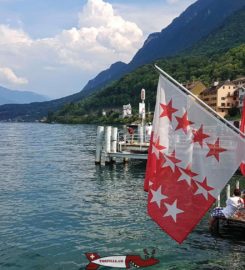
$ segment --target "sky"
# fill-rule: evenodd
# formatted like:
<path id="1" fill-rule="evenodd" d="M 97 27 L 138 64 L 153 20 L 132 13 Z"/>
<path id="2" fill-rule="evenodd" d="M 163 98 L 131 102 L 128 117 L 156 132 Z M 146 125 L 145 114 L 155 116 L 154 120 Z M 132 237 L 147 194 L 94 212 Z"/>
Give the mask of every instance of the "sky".
<path id="1" fill-rule="evenodd" d="M 25 90 L 35 92 L 53 99 L 63 97 L 81 91 L 88 81 L 117 61 L 129 62 L 141 47 L 150 33 L 162 31 L 175 17 L 180 15 L 186 8 L 197 0 L 194 0 L 101 0 L 0 0 L 0 86 L 21 91 Z"/>

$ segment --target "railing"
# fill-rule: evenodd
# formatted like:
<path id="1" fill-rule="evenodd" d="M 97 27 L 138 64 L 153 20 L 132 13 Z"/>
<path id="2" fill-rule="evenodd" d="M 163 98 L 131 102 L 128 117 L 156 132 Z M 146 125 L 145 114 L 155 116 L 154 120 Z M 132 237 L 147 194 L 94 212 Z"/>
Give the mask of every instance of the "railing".
<path id="1" fill-rule="evenodd" d="M 146 132 L 142 131 L 144 132 L 140 134 L 137 132 L 133 133 L 135 134 L 130 134 L 127 132 L 119 131 L 118 134 L 118 142 L 131 143 L 136 143 L 140 144 L 149 143 L 150 141 L 150 135 L 146 134 Z"/>
<path id="2" fill-rule="evenodd" d="M 105 161 L 105 164 L 113 162 L 113 155 L 117 154 L 123 150 L 130 153 L 130 152 L 134 153 L 139 152 L 139 154 L 143 154 L 144 152 L 148 150 L 150 136 L 145 133 L 143 127 L 141 126 L 138 127 L 138 132 L 134 132 L 133 134 L 129 134 L 126 129 L 118 132 L 118 128 L 109 126 L 104 127 L 99 125 L 97 128 L 96 146 L 95 163 L 100 165 L 102 161 L 102 153 Z"/>
<path id="3" fill-rule="evenodd" d="M 231 195 L 231 188 L 230 184 L 227 184 L 225 191 L 226 197 L 227 200 Z M 216 204 L 219 208 L 221 205 L 221 196 L 219 195 L 216 202 Z M 238 180 L 237 179 L 235 186 L 238 190 L 240 186 L 240 181 Z"/>

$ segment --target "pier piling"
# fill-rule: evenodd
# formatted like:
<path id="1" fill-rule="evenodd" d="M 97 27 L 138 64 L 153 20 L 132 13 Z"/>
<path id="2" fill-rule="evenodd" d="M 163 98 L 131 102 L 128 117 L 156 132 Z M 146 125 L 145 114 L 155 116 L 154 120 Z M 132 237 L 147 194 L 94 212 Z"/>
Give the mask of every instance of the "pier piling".
<path id="1" fill-rule="evenodd" d="M 220 201 L 220 195 L 218 195 L 216 203 L 217 207 L 220 207 L 221 206 Z"/>
<path id="2" fill-rule="evenodd" d="M 226 188 L 226 197 L 227 199 L 230 198 L 230 184 L 228 184 Z"/>
<path id="3" fill-rule="evenodd" d="M 118 129 L 117 127 L 113 127 L 112 129 L 111 142 L 111 151 L 112 153 L 116 153 L 117 151 L 117 143 L 118 133 Z"/>
<path id="4" fill-rule="evenodd" d="M 139 139 L 140 144 L 143 144 L 144 140 L 144 127 L 142 126 L 138 126 L 138 131 L 139 135 L 138 133 Z"/>
<path id="5" fill-rule="evenodd" d="M 117 146 L 118 140 L 117 142 L 118 136 L 118 128 L 116 127 L 112 127 L 111 143 L 111 151 L 112 153 L 116 153 L 117 151 Z M 111 158 L 111 159 L 113 163 L 116 162 L 116 158 L 114 157 Z"/>
<path id="6" fill-rule="evenodd" d="M 146 160 L 147 158 L 147 151 L 149 146 L 149 142 L 145 142 L 144 132 L 144 128 L 143 126 L 139 132 L 139 128 L 133 141 L 125 126 L 123 133 L 118 131 L 118 127 L 113 127 L 109 126 L 105 127 L 101 126 L 98 126 L 97 130 L 96 145 L 95 164 L 100 164 L 102 163 L 106 165 L 116 162 L 116 158 L 117 159 L 123 160 L 124 163 L 128 163 L 129 159 L 133 159 Z"/>
<path id="7" fill-rule="evenodd" d="M 96 145 L 96 149 L 95 164 L 101 164 L 102 147 L 103 138 L 104 132 L 104 127 L 102 126 L 98 126 L 97 129 Z"/>
<path id="8" fill-rule="evenodd" d="M 238 190 L 240 186 L 239 181 L 238 179 L 236 182 L 236 187 Z"/>
<path id="9" fill-rule="evenodd" d="M 111 142 L 112 128 L 111 126 L 107 126 L 105 132 L 105 164 L 110 164 L 112 161 L 111 156 L 110 158 L 109 153 L 111 153 Z"/>

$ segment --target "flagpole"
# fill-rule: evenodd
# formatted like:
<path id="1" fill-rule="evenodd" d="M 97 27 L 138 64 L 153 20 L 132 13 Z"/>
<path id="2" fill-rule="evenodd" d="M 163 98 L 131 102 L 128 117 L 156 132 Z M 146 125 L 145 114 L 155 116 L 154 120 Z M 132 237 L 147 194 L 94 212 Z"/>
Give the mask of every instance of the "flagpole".
<path id="1" fill-rule="evenodd" d="M 234 131 L 237 133 L 241 134 L 243 137 L 244 139 L 245 134 L 224 118 L 222 117 L 214 110 L 190 91 L 173 78 L 167 73 L 160 68 L 155 64 L 156 65 L 154 65 L 158 72 L 170 81 L 177 86 L 183 91 L 190 95 L 194 98 L 200 103 L 207 109 L 213 113 L 216 118 L 223 122 L 227 125 Z"/>

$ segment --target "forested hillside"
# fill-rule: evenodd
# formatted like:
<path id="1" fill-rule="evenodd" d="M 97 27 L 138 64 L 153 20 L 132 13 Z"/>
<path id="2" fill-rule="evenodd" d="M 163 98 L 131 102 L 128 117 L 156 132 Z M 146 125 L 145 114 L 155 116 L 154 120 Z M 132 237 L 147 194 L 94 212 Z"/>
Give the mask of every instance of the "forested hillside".
<path id="1" fill-rule="evenodd" d="M 142 88 L 146 88 L 146 103 L 152 110 L 154 109 L 156 90 L 158 78 L 158 74 L 155 69 L 153 64 L 145 65 L 133 72 L 125 76 L 99 92 L 77 103 L 71 103 L 64 106 L 61 110 L 50 116 L 50 120 L 65 123 L 86 123 L 106 121 L 118 121 L 118 115 L 117 108 L 121 110 L 123 104 L 130 103 L 136 111 L 140 100 L 140 92 Z M 245 43 L 222 54 L 213 54 L 213 56 L 199 55 L 180 56 L 156 61 L 156 64 L 173 77 L 182 83 L 195 80 L 200 80 L 208 86 L 215 81 L 223 81 L 228 79 L 232 80 L 239 76 L 245 75 Z M 102 109 L 115 111 L 110 114 L 108 119 L 101 116 Z"/>
<path id="2" fill-rule="evenodd" d="M 199 54 L 203 54 L 208 55 L 215 53 L 221 53 L 225 51 L 230 48 L 235 47 L 241 44 L 245 43 L 245 8 L 243 8 L 228 18 L 219 28 L 212 32 L 206 37 L 200 41 L 194 46 L 190 49 L 186 50 L 185 53 Z"/>
<path id="3" fill-rule="evenodd" d="M 217 41 L 221 41 L 222 44 L 214 44 L 221 48 L 230 48 L 238 45 L 235 39 L 239 39 L 240 33 L 239 31 L 245 23 L 239 17 L 239 10 L 244 9 L 245 5 L 245 0 L 198 0 L 187 8 L 181 15 L 173 20 L 172 23 L 165 28 L 161 32 L 151 33 L 142 46 L 128 64 L 118 63 L 114 64 L 108 69 L 100 73 L 94 78 L 88 82 L 83 91 L 87 93 L 92 93 L 104 86 L 109 82 L 120 78 L 124 75 L 134 70 L 144 64 L 148 64 L 159 59 L 180 54 L 183 51 L 189 49 L 189 50 L 199 42 L 215 31 L 220 30 L 225 24 L 229 24 L 234 21 L 234 22 L 227 31 L 232 30 L 227 37 L 221 33 L 221 40 L 217 39 Z M 229 38 L 230 44 L 222 43 Z M 236 23 L 238 19 L 240 24 Z M 233 32 L 233 36 L 229 35 Z"/>
<path id="4" fill-rule="evenodd" d="M 164 70 L 180 82 L 184 83 L 196 80 L 202 81 L 205 85 L 210 86 L 215 81 L 223 81 L 229 79 L 231 80 L 239 76 L 245 75 L 245 7 L 227 19 L 221 26 L 199 42 L 191 49 L 188 49 L 178 56 L 159 60 L 155 62 Z M 154 67 L 154 63 L 151 64 L 142 66 L 131 73 L 105 87 L 100 91 L 77 103 L 66 104 L 62 109 L 55 113 L 51 119 L 60 122 L 85 122 L 118 121 L 118 113 L 114 112 L 106 119 L 100 116 L 103 109 L 108 111 L 111 109 L 115 111 L 117 108 L 121 110 L 123 104 L 131 103 L 136 111 L 140 98 L 140 92 L 143 87 L 147 92 L 147 108 L 154 109 L 155 97 L 158 75 Z"/>
<path id="5" fill-rule="evenodd" d="M 168 57 L 159 59 L 162 53 L 156 47 L 152 46 L 157 42 L 146 40 L 142 48 L 135 56 L 132 61 L 139 64 L 145 59 L 144 51 L 148 56 L 149 46 L 154 50 L 154 57 L 159 60 L 142 66 L 131 73 L 125 71 L 125 64 L 121 63 L 112 64 L 110 69 L 101 72 L 96 78 L 92 79 L 82 91 L 72 95 L 59 99 L 46 102 L 37 102 L 29 104 L 18 104 L 4 105 L 0 106 L 0 121 L 30 121 L 39 120 L 45 116 L 49 116 L 50 121 L 69 122 L 79 123 L 97 121 L 113 121 L 118 118 L 118 114 L 115 109 L 121 110 L 123 104 L 131 103 L 135 109 L 138 105 L 141 87 L 147 89 L 147 106 L 153 111 L 157 79 L 157 74 L 154 68 L 154 63 L 157 62 L 159 66 L 179 81 L 183 83 L 198 79 L 209 86 L 215 80 L 221 80 L 232 79 L 240 75 L 244 75 L 245 14 L 244 0 L 240 0 L 235 2 L 230 0 L 200 0 L 196 4 L 191 6 L 177 18 L 165 29 L 160 33 L 154 34 L 150 37 L 158 38 L 165 36 L 166 30 L 170 38 L 172 34 L 178 41 L 178 34 L 176 28 L 181 29 L 185 28 L 187 38 L 199 31 L 202 24 L 195 24 L 199 17 L 205 20 L 212 18 L 213 25 L 209 20 L 209 27 L 203 23 L 205 27 L 207 35 L 197 41 L 192 47 L 184 46 L 178 52 L 178 56 Z M 110 110 L 114 110 L 107 119 L 100 119 L 101 109 Z M 122 68 L 126 74 L 117 81 L 115 80 L 121 76 Z M 222 16 L 223 20 L 216 20 L 216 16 Z M 166 45 L 173 46 L 173 41 Z M 160 38 L 158 43 L 158 46 L 161 46 Z M 210 10 L 208 7 L 214 4 Z M 143 57 L 140 61 L 140 55 Z M 192 20 L 188 21 L 190 17 Z M 224 14 L 220 11 L 223 10 Z"/>

